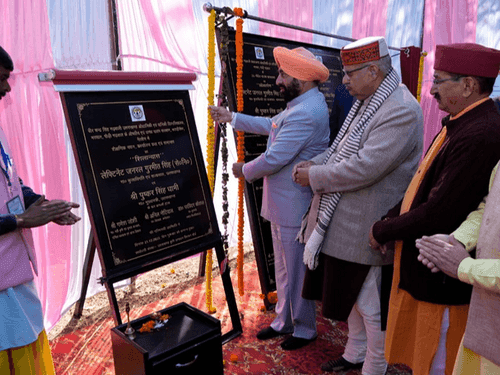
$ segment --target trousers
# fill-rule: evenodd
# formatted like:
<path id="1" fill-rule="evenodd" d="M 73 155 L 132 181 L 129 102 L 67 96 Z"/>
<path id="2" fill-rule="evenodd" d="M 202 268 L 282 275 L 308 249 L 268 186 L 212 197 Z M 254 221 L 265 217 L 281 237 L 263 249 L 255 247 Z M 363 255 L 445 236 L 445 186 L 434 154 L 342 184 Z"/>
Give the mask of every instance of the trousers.
<path id="1" fill-rule="evenodd" d="M 275 309 L 277 316 L 271 324 L 271 326 L 275 331 L 283 333 L 293 333 L 293 336 L 306 339 L 312 339 L 317 336 L 316 323 L 315 301 L 303 299 L 301 294 L 306 267 L 303 260 L 304 245 L 295 240 L 300 227 L 287 227 L 271 223 L 274 256 L 275 260 L 275 273 L 277 288 L 277 293 L 278 301 Z"/>

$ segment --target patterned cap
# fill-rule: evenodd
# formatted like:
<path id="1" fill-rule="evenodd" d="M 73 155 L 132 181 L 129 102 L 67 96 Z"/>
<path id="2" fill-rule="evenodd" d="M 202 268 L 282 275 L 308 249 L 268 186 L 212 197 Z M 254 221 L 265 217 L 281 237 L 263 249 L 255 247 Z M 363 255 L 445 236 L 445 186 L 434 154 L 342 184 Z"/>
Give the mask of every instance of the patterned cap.
<path id="1" fill-rule="evenodd" d="M 384 37 L 377 36 L 360 39 L 345 46 L 341 50 L 341 59 L 344 66 L 360 64 L 378 60 L 383 57 L 389 54 L 387 44 Z"/>

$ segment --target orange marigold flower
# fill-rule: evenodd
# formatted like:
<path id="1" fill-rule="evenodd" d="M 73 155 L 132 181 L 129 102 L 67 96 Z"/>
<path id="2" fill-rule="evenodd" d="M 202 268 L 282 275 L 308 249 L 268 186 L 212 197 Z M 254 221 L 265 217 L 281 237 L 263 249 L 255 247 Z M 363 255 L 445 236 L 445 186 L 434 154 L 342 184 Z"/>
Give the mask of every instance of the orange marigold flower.
<path id="1" fill-rule="evenodd" d="M 151 332 L 154 327 L 155 323 L 153 320 L 152 320 L 143 324 L 141 328 L 140 327 L 139 332 L 143 333 L 146 332 Z"/>
<path id="2" fill-rule="evenodd" d="M 234 354 L 231 354 L 230 357 L 230 361 L 234 363 L 238 361 L 238 355 Z"/>

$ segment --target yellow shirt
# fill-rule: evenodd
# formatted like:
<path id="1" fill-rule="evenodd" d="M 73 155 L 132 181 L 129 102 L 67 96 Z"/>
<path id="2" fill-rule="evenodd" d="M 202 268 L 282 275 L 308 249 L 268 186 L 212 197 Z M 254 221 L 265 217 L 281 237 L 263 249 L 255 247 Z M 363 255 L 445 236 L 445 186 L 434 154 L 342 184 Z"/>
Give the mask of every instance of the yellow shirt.
<path id="1" fill-rule="evenodd" d="M 472 285 L 494 291 L 500 293 L 500 259 L 480 259 L 466 258 L 460 264 L 458 270 L 458 278 L 462 281 Z M 480 226 L 484 212 L 486 198 L 479 205 L 477 210 L 473 211 L 461 225 L 453 234 L 457 240 L 464 244 L 467 250 L 470 251 L 475 248 L 478 240 Z M 491 189 L 496 173 L 500 164 L 499 162 L 494 168 L 491 175 L 489 189 Z"/>
<path id="2" fill-rule="evenodd" d="M 460 264 L 458 270 L 458 276 L 460 280 L 469 284 L 496 292 L 500 294 L 500 259 L 480 259 L 466 258 Z M 463 374 L 470 375 L 489 375 L 500 374 L 500 367 L 469 349 L 465 348 L 462 343 L 459 350 L 454 368 L 453 375 Z M 484 211 L 486 199 L 483 199 L 477 210 L 471 213 L 458 229 L 453 233 L 454 237 L 464 245 L 469 252 L 476 246 L 478 240 L 480 227 Z M 495 166 L 491 176 L 489 187 L 490 191 L 498 168 L 500 163 Z"/>

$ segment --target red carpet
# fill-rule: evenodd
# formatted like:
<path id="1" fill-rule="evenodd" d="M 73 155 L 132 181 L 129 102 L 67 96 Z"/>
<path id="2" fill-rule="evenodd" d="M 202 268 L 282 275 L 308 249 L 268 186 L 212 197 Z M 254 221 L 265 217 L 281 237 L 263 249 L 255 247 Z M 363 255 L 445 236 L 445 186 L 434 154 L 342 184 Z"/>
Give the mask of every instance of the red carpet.
<path id="1" fill-rule="evenodd" d="M 333 322 L 322 317 L 318 308 L 318 339 L 304 348 L 290 352 L 282 350 L 279 345 L 283 337 L 259 342 L 254 335 L 274 319 L 274 312 L 260 312 L 261 301 L 259 297 L 260 289 L 255 261 L 245 264 L 245 296 L 241 297 L 237 295 L 238 307 L 242 320 L 243 334 L 223 346 L 223 355 L 225 362 L 225 374 L 289 374 L 293 375 L 322 374 L 320 363 L 341 354 L 346 341 L 346 324 L 341 322 Z M 77 374 L 94 375 L 115 374 L 110 334 L 110 330 L 114 325 L 113 319 L 110 318 L 75 332 L 60 336 L 50 342 L 57 374 Z M 205 312 L 204 282 L 164 299 L 131 311 L 131 319 L 135 319 L 178 303 L 185 302 Z M 231 323 L 228 308 L 224 301 L 224 294 L 220 277 L 215 277 L 213 284 L 214 304 L 218 311 L 214 316 L 221 321 L 223 334 L 231 329 Z M 411 374 L 410 370 L 403 366 L 389 366 L 388 374 Z M 234 363 L 228 361 L 232 353 L 238 355 L 238 361 Z M 237 286 L 235 270 L 232 270 L 233 285 Z M 348 374 L 359 374 L 359 371 L 352 371 Z"/>

